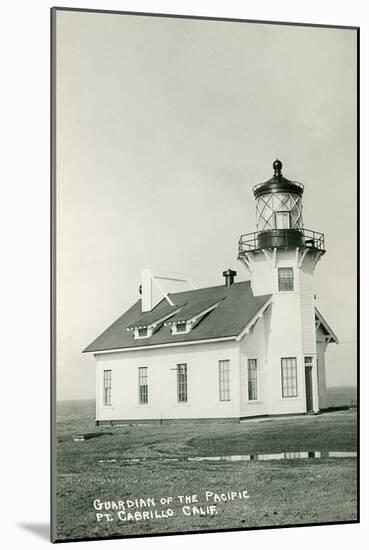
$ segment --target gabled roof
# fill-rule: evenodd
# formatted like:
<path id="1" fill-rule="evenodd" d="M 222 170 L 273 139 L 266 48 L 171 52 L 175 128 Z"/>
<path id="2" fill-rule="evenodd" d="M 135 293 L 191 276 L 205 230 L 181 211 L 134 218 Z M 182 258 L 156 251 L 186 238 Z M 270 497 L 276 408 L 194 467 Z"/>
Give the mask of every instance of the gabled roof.
<path id="1" fill-rule="evenodd" d="M 148 313 L 141 313 L 141 299 L 137 302 L 89 345 L 83 352 L 99 352 L 117 350 L 126 350 L 156 345 L 165 345 L 186 342 L 195 342 L 201 340 L 228 338 L 236 338 L 271 297 L 271 294 L 254 297 L 249 281 L 234 284 L 229 287 L 221 286 L 210 287 L 171 294 L 170 297 L 175 305 L 170 307 L 165 298 Z M 182 305 L 184 306 L 178 317 L 182 317 L 182 311 L 186 308 L 189 313 L 207 308 L 220 301 L 219 305 L 210 311 L 190 332 L 173 335 L 169 326 L 161 325 L 151 337 L 140 339 L 134 339 L 131 332 L 126 330 L 145 319 L 159 319 L 164 317 L 172 307 L 173 313 Z"/>

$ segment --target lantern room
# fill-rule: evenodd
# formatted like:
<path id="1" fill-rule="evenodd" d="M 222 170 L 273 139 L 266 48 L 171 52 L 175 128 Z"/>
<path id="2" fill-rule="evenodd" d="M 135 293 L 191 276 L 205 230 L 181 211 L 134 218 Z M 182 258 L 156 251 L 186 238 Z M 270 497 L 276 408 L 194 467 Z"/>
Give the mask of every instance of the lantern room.
<path id="1" fill-rule="evenodd" d="M 239 253 L 257 249 L 276 248 L 293 248 L 310 247 L 324 250 L 324 235 L 304 228 L 302 212 L 302 197 L 304 190 L 303 184 L 285 178 L 282 174 L 282 162 L 277 158 L 273 163 L 274 174 L 270 179 L 253 187 L 253 191 L 256 202 L 256 232 L 241 236 L 239 247 Z"/>
<path id="2" fill-rule="evenodd" d="M 253 190 L 256 201 L 256 210 L 257 216 L 256 223 L 258 231 L 278 229 L 303 229 L 302 210 L 302 203 L 301 199 L 305 187 L 300 183 L 288 180 L 281 174 L 282 162 L 278 159 L 273 162 L 274 173 L 273 177 L 266 182 L 256 185 Z"/>

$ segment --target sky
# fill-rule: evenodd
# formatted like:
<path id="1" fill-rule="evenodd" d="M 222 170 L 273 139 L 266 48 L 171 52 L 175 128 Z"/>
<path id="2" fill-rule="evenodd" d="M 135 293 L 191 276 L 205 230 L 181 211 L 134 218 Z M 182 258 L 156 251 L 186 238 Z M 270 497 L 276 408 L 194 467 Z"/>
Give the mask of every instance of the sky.
<path id="1" fill-rule="evenodd" d="M 198 288 L 223 283 L 222 270 L 229 268 L 237 270 L 237 281 L 248 280 L 248 273 L 237 260 L 238 236 L 255 230 L 256 209 L 251 187 L 272 177 L 272 162 L 277 156 L 282 160 L 284 176 L 304 183 L 303 214 L 304 227 L 325 233 L 327 254 L 319 262 L 313 278 L 318 307 L 340 340 L 340 345 L 330 344 L 326 355 L 328 385 L 333 386 L 356 384 L 356 130 L 356 34 L 353 30 L 75 12 L 58 11 L 56 33 L 56 127 L 57 399 L 93 398 L 95 393 L 94 357 L 80 352 L 137 300 L 142 269 L 184 272 Z"/>

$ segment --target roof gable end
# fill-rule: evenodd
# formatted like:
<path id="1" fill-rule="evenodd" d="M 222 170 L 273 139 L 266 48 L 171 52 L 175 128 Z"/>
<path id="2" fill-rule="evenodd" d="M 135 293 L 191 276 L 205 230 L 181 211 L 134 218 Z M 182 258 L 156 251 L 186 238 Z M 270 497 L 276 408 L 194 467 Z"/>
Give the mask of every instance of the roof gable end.
<path id="1" fill-rule="evenodd" d="M 315 308 L 315 314 L 316 330 L 318 330 L 320 326 L 324 331 L 326 334 L 326 342 L 329 343 L 333 342 L 334 343 L 338 344 L 339 342 L 338 338 L 337 337 L 322 315 L 316 307 Z"/>

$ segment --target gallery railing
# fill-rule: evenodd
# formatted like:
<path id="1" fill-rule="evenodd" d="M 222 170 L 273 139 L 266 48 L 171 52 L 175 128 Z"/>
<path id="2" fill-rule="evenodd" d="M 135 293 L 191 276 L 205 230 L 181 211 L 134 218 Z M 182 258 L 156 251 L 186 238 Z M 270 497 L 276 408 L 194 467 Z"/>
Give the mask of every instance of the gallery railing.
<path id="1" fill-rule="evenodd" d="M 238 247 L 239 254 L 264 248 L 277 248 L 300 247 L 308 247 L 325 252 L 325 238 L 323 233 L 307 229 L 271 229 L 262 231 L 245 234 L 240 236 Z"/>

